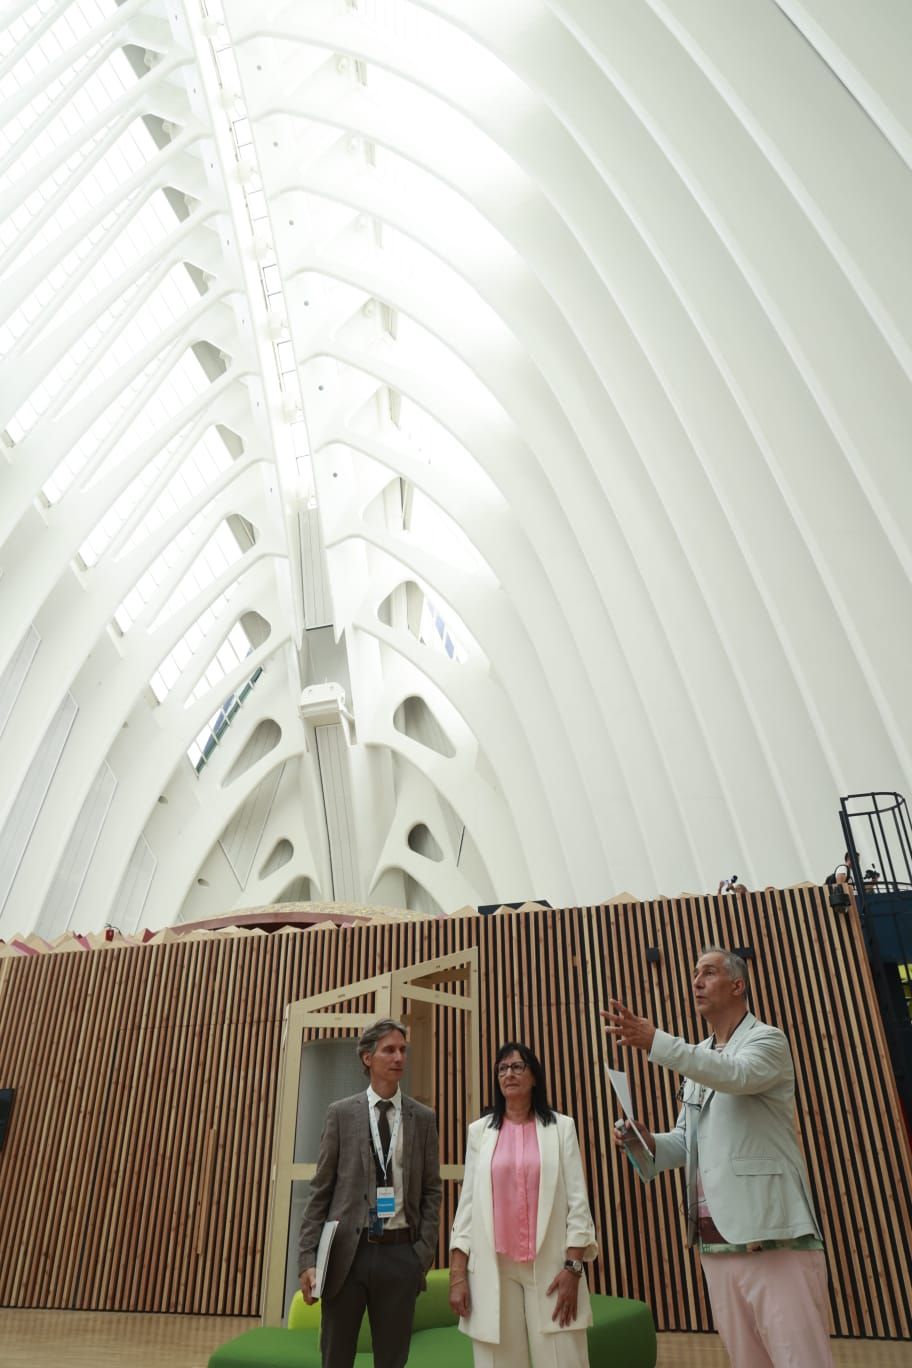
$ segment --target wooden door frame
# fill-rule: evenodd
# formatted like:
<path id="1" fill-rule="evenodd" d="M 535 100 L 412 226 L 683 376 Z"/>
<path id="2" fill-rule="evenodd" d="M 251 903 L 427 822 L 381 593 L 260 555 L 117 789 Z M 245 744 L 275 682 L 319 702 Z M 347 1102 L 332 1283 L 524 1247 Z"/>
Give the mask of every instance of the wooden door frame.
<path id="1" fill-rule="evenodd" d="M 427 1105 L 434 1106 L 434 1006 L 443 1006 L 463 1014 L 466 1031 L 466 1103 L 470 1117 L 480 1112 L 480 1037 L 477 946 L 398 969 L 288 1004 L 284 1014 L 276 1103 L 261 1306 L 264 1325 L 283 1324 L 288 1234 L 294 1181 L 313 1179 L 317 1162 L 295 1162 L 294 1154 L 304 1031 L 340 1030 L 358 1034 L 379 1018 L 388 1017 L 401 1022 L 409 1029 L 410 1059 L 410 1094 Z M 462 1181 L 462 1165 L 441 1165 L 443 1181 Z M 345 1010 L 345 1003 L 372 996 L 371 1009 Z M 462 992 L 442 991 L 439 985 L 457 982 L 466 984 Z"/>

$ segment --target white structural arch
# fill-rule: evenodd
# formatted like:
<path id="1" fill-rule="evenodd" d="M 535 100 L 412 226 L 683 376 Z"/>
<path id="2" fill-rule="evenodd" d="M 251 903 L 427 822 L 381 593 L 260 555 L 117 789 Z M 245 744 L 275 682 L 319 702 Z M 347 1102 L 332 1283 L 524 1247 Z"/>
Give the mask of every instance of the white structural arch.
<path id="1" fill-rule="evenodd" d="M 838 795 L 872 788 L 912 792 L 908 683 L 912 673 L 912 102 L 907 75 L 912 13 L 901 0 L 497 0 L 12 0 L 0 49 L 0 935 L 167 925 L 279 900 L 332 899 L 446 912 L 469 903 L 540 898 L 563 904 L 709 888 L 734 869 L 749 886 L 821 878 L 839 857 Z"/>

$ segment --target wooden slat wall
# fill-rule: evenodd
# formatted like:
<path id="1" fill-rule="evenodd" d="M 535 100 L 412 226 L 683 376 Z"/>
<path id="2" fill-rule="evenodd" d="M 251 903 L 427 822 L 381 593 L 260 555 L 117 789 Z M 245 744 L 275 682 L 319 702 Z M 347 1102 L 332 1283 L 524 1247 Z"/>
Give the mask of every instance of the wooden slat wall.
<path id="1" fill-rule="evenodd" d="M 614 1112 L 603 1070 L 606 1051 L 597 1011 L 612 994 L 692 1040 L 702 1035 L 689 998 L 689 971 L 702 945 L 712 942 L 753 947 L 753 1007 L 789 1033 L 796 1063 L 801 1130 L 829 1253 L 833 1326 L 837 1335 L 912 1338 L 912 1167 L 857 920 L 830 910 L 820 889 L 800 889 L 732 897 L 347 927 L 40 956 L 0 962 L 0 1085 L 17 1088 L 14 1113 L 0 1165 L 0 1305 L 250 1315 L 258 1312 L 282 1010 L 288 1001 L 474 944 L 479 945 L 483 1061 L 504 1038 L 523 1038 L 543 1057 L 556 1106 L 576 1117 L 602 1243 L 594 1286 L 649 1301 L 660 1329 L 706 1329 L 712 1326 L 697 1263 L 683 1246 L 682 1176 L 670 1173 L 646 1188 L 609 1146 Z M 451 1013 L 435 1008 L 438 1023 L 437 1090 L 443 1160 L 461 1163 L 467 1118 L 461 1081 L 464 1043 Z M 674 1124 L 677 1079 L 635 1055 L 624 1059 L 644 1121 L 660 1130 Z M 442 1261 L 457 1190 L 448 1183 L 441 1232 Z M 661 951 L 657 964 L 645 961 L 649 945 Z"/>

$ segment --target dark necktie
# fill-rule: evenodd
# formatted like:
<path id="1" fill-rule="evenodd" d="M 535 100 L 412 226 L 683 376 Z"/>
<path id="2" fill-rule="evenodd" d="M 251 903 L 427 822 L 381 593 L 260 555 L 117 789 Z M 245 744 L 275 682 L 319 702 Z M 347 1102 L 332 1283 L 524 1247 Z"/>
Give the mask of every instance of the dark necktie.
<path id="1" fill-rule="evenodd" d="M 378 1159 L 378 1179 L 383 1183 L 392 1184 L 392 1163 L 390 1159 L 385 1177 L 383 1173 L 383 1162 L 386 1161 L 390 1146 L 391 1134 L 388 1114 L 394 1104 L 388 1100 L 379 1100 L 377 1104 L 378 1116 L 378 1133 L 381 1152 L 383 1157 L 382 1161 Z"/>

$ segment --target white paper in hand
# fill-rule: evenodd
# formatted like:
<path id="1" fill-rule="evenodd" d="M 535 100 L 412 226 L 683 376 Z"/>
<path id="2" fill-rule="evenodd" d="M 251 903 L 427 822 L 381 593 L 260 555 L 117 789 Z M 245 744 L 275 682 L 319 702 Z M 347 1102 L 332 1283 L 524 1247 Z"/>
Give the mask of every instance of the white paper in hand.
<path id="1" fill-rule="evenodd" d="M 606 1071 L 613 1090 L 617 1096 L 625 1116 L 632 1120 L 633 1116 L 632 1097 L 626 1074 L 622 1071 L 613 1070 L 606 1065 Z"/>
<path id="2" fill-rule="evenodd" d="M 328 1221 L 324 1223 L 319 1242 L 316 1257 L 316 1277 L 313 1292 L 314 1298 L 321 1298 L 326 1279 L 332 1242 L 339 1223 L 338 1221 Z"/>
<path id="3" fill-rule="evenodd" d="M 605 1067 L 610 1082 L 628 1122 L 626 1130 L 622 1135 L 624 1150 L 633 1167 L 644 1181 L 649 1181 L 651 1175 L 652 1155 L 641 1132 L 636 1128 L 630 1087 L 626 1074 L 622 1071 L 612 1070 L 606 1063 Z"/>

